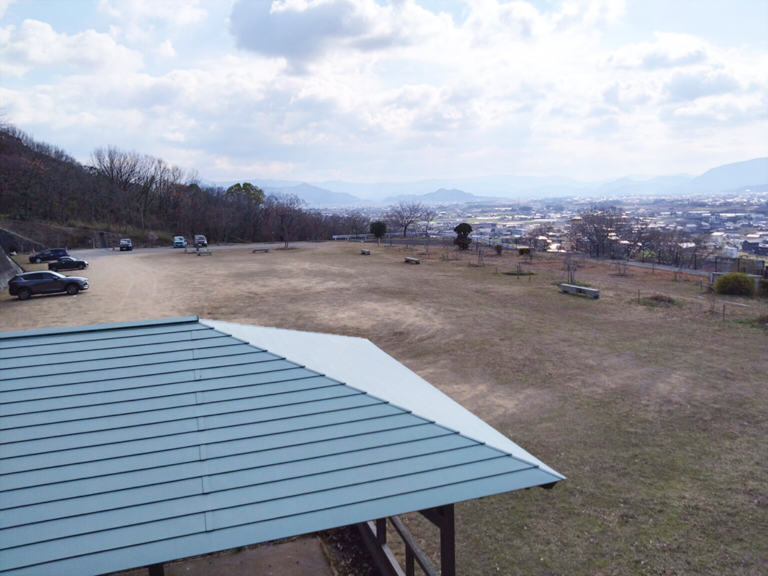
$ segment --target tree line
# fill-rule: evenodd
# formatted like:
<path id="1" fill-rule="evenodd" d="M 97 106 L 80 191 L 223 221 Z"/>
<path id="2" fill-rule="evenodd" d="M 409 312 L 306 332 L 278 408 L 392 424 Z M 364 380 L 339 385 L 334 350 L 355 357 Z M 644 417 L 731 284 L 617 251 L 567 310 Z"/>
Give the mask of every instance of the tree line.
<path id="1" fill-rule="evenodd" d="M 697 260 L 711 256 L 713 251 L 707 249 L 705 239 L 683 230 L 666 230 L 650 227 L 648 221 L 640 218 L 631 218 L 617 207 L 586 209 L 572 220 L 567 236 L 571 249 L 587 253 L 591 256 L 600 257 L 635 259 L 645 259 L 659 263 L 679 266 L 695 264 Z"/>
<path id="2" fill-rule="evenodd" d="M 303 200 L 293 195 L 269 194 L 247 182 L 226 189 L 202 184 L 196 172 L 180 168 L 154 156 L 109 146 L 95 148 L 86 163 L 80 163 L 59 147 L 37 141 L 11 124 L 0 124 L 0 216 L 16 219 L 124 233 L 130 232 L 145 239 L 159 236 L 165 242 L 168 236 L 203 234 L 212 242 L 309 241 L 324 240 L 334 235 L 368 233 L 369 220 L 359 213 L 327 214 L 305 208 Z"/>

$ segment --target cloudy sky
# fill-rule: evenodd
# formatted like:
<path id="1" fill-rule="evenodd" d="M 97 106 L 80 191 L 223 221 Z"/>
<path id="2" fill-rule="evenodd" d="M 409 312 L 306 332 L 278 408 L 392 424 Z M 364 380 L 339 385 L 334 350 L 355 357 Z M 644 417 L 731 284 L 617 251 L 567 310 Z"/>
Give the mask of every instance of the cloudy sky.
<path id="1" fill-rule="evenodd" d="M 713 166 L 768 155 L 768 3 L 764 0 L 389 0 L 0 0 L 0 105 L 7 119 L 41 140 L 57 144 L 82 161 L 96 145 L 112 144 L 160 156 L 215 181 L 249 177 L 301 180 L 394 181 L 499 174 L 560 175 L 593 180 L 630 174 L 700 173 Z"/>

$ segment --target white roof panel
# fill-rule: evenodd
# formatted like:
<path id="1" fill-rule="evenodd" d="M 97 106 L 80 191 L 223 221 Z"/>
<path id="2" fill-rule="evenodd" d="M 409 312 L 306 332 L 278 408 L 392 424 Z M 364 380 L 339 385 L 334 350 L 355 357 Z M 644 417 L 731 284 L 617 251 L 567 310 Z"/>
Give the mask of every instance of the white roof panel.
<path id="1" fill-rule="evenodd" d="M 277 355 L 284 356 L 322 374 L 368 393 L 460 433 L 536 465 L 549 473 L 562 476 L 455 401 L 366 339 L 346 336 L 283 329 L 201 319 L 201 323 Z"/>

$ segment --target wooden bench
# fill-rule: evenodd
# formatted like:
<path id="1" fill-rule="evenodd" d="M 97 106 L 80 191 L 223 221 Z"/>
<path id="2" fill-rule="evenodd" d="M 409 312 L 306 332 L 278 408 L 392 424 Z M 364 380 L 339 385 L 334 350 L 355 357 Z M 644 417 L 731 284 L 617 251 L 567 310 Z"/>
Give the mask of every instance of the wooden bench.
<path id="1" fill-rule="evenodd" d="M 212 255 L 212 252 L 207 250 L 202 250 L 204 251 L 199 251 L 197 252 L 197 256 L 203 256 Z"/>
<path id="2" fill-rule="evenodd" d="M 268 248 L 256 248 L 252 250 L 252 253 L 262 252 L 263 253 L 268 253 L 270 249 Z"/>
<path id="3" fill-rule="evenodd" d="M 600 293 L 599 289 L 596 289 L 579 286 L 568 284 L 560 284 L 559 286 L 562 292 L 566 293 L 586 295 L 588 297 L 594 299 L 598 299 Z"/>
<path id="4" fill-rule="evenodd" d="M 412 264 L 420 264 L 420 260 L 416 258 L 410 257 L 405 257 L 405 263 Z"/>
<path id="5" fill-rule="evenodd" d="M 371 253 L 370 249 L 361 249 L 361 255 L 371 255 Z"/>

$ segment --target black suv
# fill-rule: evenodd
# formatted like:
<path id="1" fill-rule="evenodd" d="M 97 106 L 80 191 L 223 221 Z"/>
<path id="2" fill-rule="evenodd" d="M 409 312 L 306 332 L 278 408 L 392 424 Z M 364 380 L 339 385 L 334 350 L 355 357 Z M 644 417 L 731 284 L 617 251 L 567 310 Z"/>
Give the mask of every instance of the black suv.
<path id="1" fill-rule="evenodd" d="M 40 263 L 40 262 L 57 260 L 62 257 L 69 255 L 66 249 L 60 248 L 55 249 L 50 249 L 34 254 L 29 257 L 29 261 L 32 263 Z"/>
<path id="2" fill-rule="evenodd" d="M 71 256 L 65 256 L 53 262 L 49 262 L 48 269 L 55 271 L 76 269 L 81 270 L 87 268 L 89 264 L 86 260 L 78 259 Z"/>
<path id="3" fill-rule="evenodd" d="M 17 296 L 21 300 L 26 300 L 35 294 L 45 294 L 63 292 L 73 296 L 82 290 L 87 290 L 89 287 L 88 280 L 83 277 L 69 277 L 56 272 L 49 271 L 47 272 L 29 272 L 18 275 L 11 279 L 8 284 L 10 295 Z"/>

